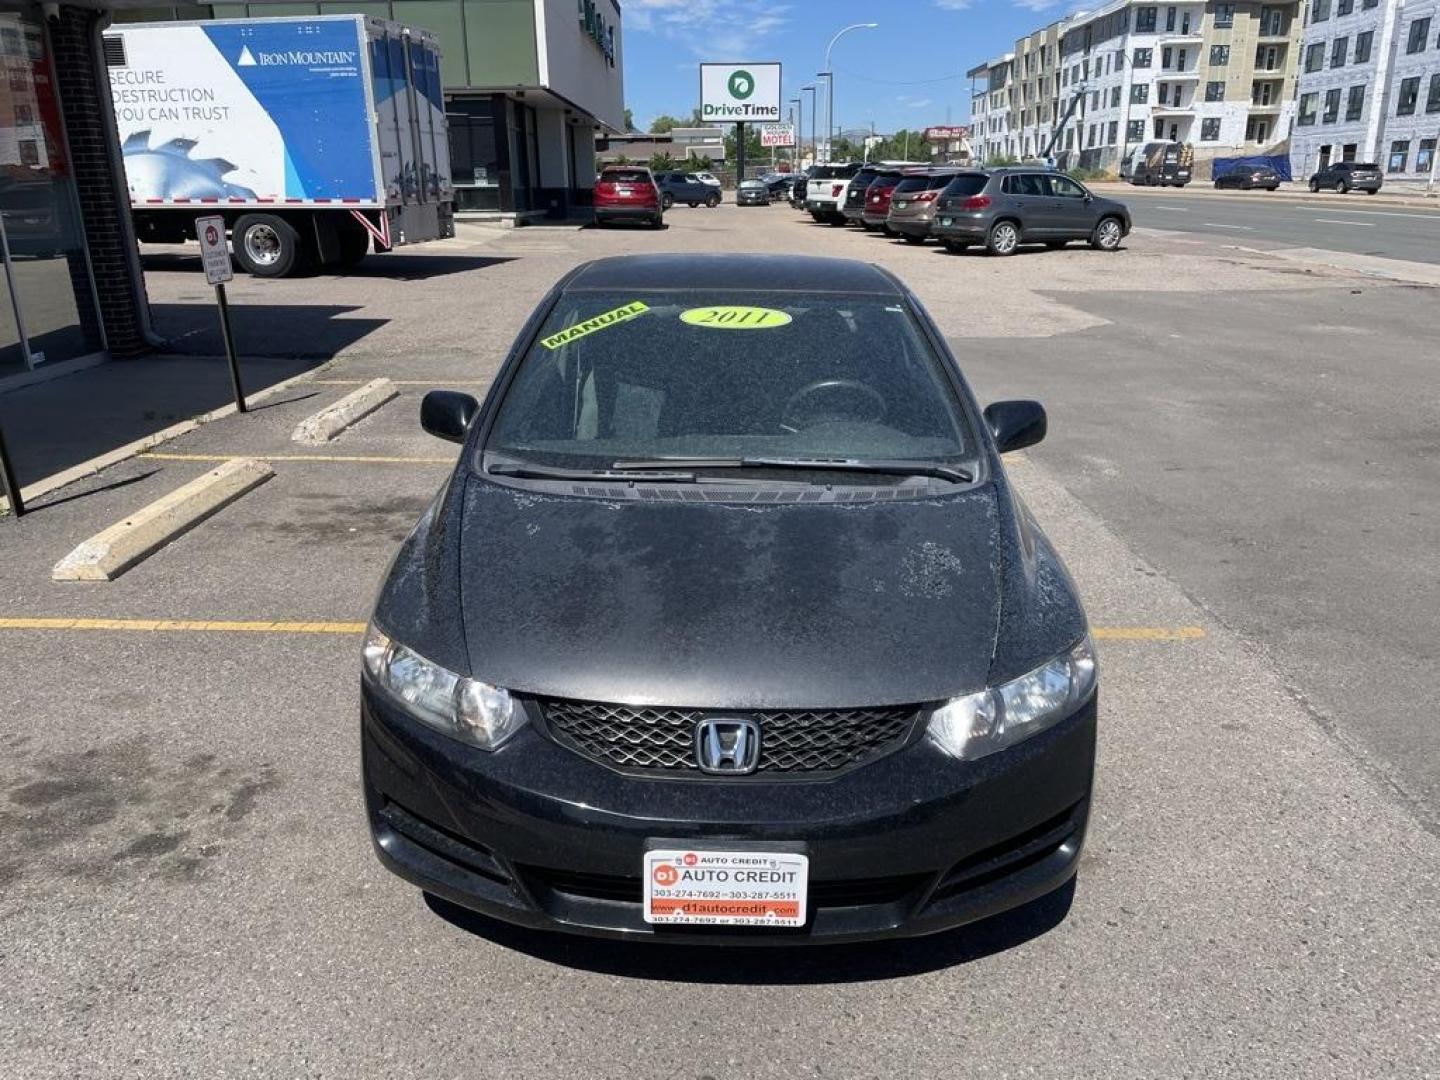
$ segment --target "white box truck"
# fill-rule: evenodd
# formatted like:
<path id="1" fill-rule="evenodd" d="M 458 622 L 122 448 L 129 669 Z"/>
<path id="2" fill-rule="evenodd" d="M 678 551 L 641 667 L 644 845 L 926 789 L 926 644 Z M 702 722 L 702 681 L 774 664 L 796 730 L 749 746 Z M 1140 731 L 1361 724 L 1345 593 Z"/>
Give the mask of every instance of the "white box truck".
<path id="1" fill-rule="evenodd" d="M 225 218 L 235 259 L 249 273 L 276 278 L 309 268 L 352 265 L 370 252 L 454 235 L 449 149 L 437 45 L 430 33 L 371 16 L 337 15 L 121 25 L 105 32 L 104 49 L 137 235 L 142 242 L 173 243 L 194 239 L 195 217 L 218 213 Z"/>

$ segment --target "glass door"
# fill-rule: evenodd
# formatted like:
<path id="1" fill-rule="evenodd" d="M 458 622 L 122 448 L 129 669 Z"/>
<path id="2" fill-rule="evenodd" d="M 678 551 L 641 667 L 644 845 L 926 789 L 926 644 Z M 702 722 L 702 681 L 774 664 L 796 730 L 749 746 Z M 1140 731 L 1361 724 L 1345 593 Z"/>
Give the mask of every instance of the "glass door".
<path id="1" fill-rule="evenodd" d="M 0 13 L 0 220 L 3 224 L 4 296 L 0 298 L 0 377 L 25 368 L 74 358 L 104 348 L 76 196 L 67 158 L 60 110 L 42 24 L 15 13 Z"/>

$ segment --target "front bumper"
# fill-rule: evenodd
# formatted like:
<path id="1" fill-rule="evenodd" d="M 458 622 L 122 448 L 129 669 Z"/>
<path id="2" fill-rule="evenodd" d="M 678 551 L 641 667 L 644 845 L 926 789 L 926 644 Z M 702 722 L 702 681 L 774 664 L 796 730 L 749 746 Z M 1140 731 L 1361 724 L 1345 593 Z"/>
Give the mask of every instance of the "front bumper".
<path id="1" fill-rule="evenodd" d="M 736 198 L 737 205 L 768 205 L 771 201 L 769 197 L 766 193 L 747 193 L 739 193 Z"/>
<path id="2" fill-rule="evenodd" d="M 1063 886 L 1075 873 L 1088 817 L 1096 732 L 1095 698 L 1054 728 L 1012 749 L 969 764 L 953 761 L 920 732 L 900 750 L 832 779 L 817 781 L 650 779 L 622 775 L 554 743 L 531 723 L 495 754 L 476 750 L 418 724 L 366 684 L 362 688 L 362 753 L 366 804 L 377 856 L 386 867 L 424 890 L 491 917 L 530 927 L 630 940 L 747 944 L 852 941 L 938 932 L 1027 903 Z M 653 927 L 643 921 L 640 872 L 646 843 L 655 837 L 711 845 L 735 840 L 803 845 L 810 860 L 810 904 L 806 925 L 796 929 Z"/>

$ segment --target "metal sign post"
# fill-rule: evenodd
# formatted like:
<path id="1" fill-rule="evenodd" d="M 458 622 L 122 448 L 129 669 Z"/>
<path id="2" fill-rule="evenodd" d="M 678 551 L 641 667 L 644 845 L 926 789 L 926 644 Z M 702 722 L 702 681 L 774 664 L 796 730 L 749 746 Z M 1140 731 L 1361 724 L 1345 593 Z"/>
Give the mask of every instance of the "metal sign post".
<path id="1" fill-rule="evenodd" d="M 8 501 L 11 512 L 14 516 L 18 517 L 26 513 L 20 487 L 12 468 L 6 447 L 3 434 L 3 427 L 0 427 L 0 484 Z"/>
<path id="2" fill-rule="evenodd" d="M 247 410 L 231 329 L 225 283 L 233 279 L 233 270 L 225 236 L 225 221 L 219 215 L 196 218 L 196 235 L 200 244 L 203 263 L 208 283 L 214 286 L 221 328 L 237 411 L 244 414 Z"/>

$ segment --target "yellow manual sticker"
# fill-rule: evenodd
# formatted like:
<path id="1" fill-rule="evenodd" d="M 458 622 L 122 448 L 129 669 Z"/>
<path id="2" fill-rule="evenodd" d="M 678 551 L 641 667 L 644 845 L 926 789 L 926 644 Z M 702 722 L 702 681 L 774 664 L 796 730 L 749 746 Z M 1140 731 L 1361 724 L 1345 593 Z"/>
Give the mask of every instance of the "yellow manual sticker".
<path id="1" fill-rule="evenodd" d="M 768 308 L 744 306 L 716 306 L 688 309 L 680 314 L 681 320 L 688 324 L 707 328 L 728 329 L 764 329 L 781 327 L 792 323 L 792 317 L 786 312 Z"/>
<path id="2" fill-rule="evenodd" d="M 553 350 L 561 347 L 579 338 L 619 323 L 635 318 L 649 310 L 648 306 L 641 302 L 634 302 L 582 321 L 558 333 L 542 339 L 540 343 L 546 348 Z"/>

